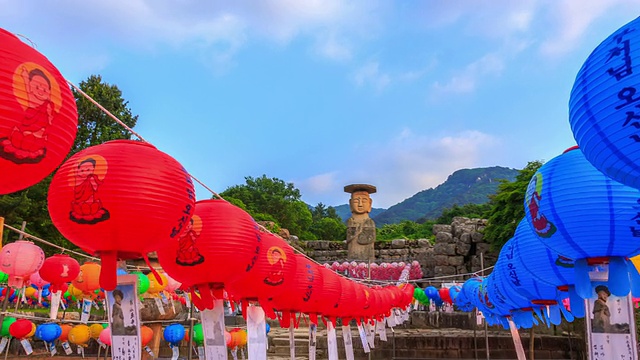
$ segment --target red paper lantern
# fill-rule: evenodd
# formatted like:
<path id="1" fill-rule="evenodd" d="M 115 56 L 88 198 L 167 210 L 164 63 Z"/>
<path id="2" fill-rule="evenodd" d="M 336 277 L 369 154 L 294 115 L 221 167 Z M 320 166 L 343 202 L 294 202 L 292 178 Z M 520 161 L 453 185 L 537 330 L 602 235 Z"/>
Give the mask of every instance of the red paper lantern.
<path id="1" fill-rule="evenodd" d="M 7 31 L 0 29 L 0 42 L 2 46 L 0 52 L 0 144 L 0 194 L 6 194 L 21 190 L 37 183 L 46 177 L 62 162 L 69 152 L 77 132 L 77 112 L 75 100 L 64 78 L 46 57 Z"/>
<path id="2" fill-rule="evenodd" d="M 319 267 L 323 279 L 322 296 L 319 302 L 319 312 L 324 315 L 334 317 L 338 310 L 341 296 L 341 285 L 340 276 L 334 272 L 323 267 Z"/>
<path id="3" fill-rule="evenodd" d="M 247 300 L 258 300 L 265 311 L 270 317 L 275 318 L 275 314 L 270 308 L 268 300 L 281 293 L 290 293 L 290 289 L 294 286 L 294 279 L 296 275 L 296 257 L 290 245 L 280 238 L 266 231 L 262 231 L 257 234 L 260 236 L 260 251 L 256 260 L 251 266 L 247 266 L 242 274 L 237 281 L 231 283 L 227 286 L 227 290 L 236 301 Z"/>
<path id="4" fill-rule="evenodd" d="M 39 270 L 44 261 L 44 253 L 42 249 L 31 242 L 19 240 L 5 245 L 0 252 L 0 270 L 9 275 L 8 285 L 19 288 L 23 286 L 24 281 L 28 280 L 31 275 Z"/>
<path id="5" fill-rule="evenodd" d="M 85 149 L 77 153 L 62 165 L 53 178 L 48 195 L 48 206 L 52 221 L 64 236 L 89 253 L 99 255 L 102 261 L 101 285 L 106 290 L 113 290 L 116 285 L 116 259 L 129 259 L 143 257 L 148 261 L 147 254 L 177 240 L 188 225 L 193 213 L 195 198 L 194 186 L 188 173 L 176 160 L 147 143 L 129 140 L 115 140 Z"/>
<path id="6" fill-rule="evenodd" d="M 269 306 L 281 311 L 283 313 L 282 326 L 289 323 L 288 317 L 293 312 L 300 312 L 316 314 L 320 312 L 319 303 L 320 299 L 324 296 L 322 293 L 323 283 L 322 274 L 318 265 L 301 255 L 296 254 L 296 275 L 292 282 L 291 286 L 284 292 L 273 297 Z M 317 326 L 317 315 L 314 322 Z"/>
<path id="7" fill-rule="evenodd" d="M 62 290 L 65 284 L 75 279 L 78 275 L 80 271 L 80 266 L 77 260 L 74 259 L 67 255 L 61 254 L 57 254 L 45 259 L 43 264 L 39 271 L 41 278 L 51 283 L 50 290 L 53 293 L 59 290 Z"/>
<path id="8" fill-rule="evenodd" d="M 247 272 L 258 260 L 262 247 L 260 232 L 256 223 L 248 213 L 224 200 L 216 199 L 198 201 L 195 206 L 195 213 L 186 227 L 186 231 L 178 239 L 167 246 L 157 251 L 158 260 L 162 267 L 171 277 L 180 282 L 184 288 L 190 288 L 193 302 L 200 310 L 213 308 L 214 289 L 216 298 L 222 298 L 222 287 L 237 280 Z"/>
<path id="9" fill-rule="evenodd" d="M 440 298 L 445 302 L 449 304 L 452 304 L 452 300 L 450 295 L 449 288 L 443 287 L 438 290 Z"/>
<path id="10" fill-rule="evenodd" d="M 10 325 L 9 330 L 10 335 L 20 340 L 28 337 L 33 329 L 34 324 L 30 321 L 26 319 L 18 319 Z"/>

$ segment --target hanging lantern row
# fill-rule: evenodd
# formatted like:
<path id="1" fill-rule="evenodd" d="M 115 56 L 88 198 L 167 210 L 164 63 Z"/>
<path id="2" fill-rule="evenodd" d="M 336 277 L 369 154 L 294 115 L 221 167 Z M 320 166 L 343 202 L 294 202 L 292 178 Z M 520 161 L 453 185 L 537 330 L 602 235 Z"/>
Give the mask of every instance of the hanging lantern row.
<path id="1" fill-rule="evenodd" d="M 386 262 L 369 264 L 362 262 L 358 263 L 354 261 L 350 262 L 345 262 L 341 263 L 337 262 L 322 264 L 326 267 L 332 270 L 343 274 L 351 278 L 361 279 L 384 280 L 399 280 L 403 271 L 409 265 L 409 280 L 421 279 L 423 275 L 421 267 L 418 261 L 413 261 L 408 264 L 404 262 L 394 262 L 390 263 Z"/>

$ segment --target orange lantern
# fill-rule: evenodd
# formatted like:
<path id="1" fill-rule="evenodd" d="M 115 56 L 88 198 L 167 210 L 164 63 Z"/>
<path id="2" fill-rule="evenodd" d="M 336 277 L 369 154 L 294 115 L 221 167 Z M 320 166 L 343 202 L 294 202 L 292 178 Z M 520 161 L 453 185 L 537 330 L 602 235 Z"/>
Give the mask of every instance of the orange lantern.
<path id="1" fill-rule="evenodd" d="M 157 251 L 158 259 L 163 269 L 173 278 L 181 282 L 183 287 L 191 288 L 192 302 L 201 310 L 213 308 L 214 300 L 214 290 L 216 298 L 222 299 L 222 288 L 243 276 L 246 270 L 254 266 L 261 252 L 261 239 L 257 224 L 248 213 L 224 200 L 201 200 L 196 203 L 195 212 L 184 233 L 177 241 Z"/>
<path id="2" fill-rule="evenodd" d="M 64 342 L 68 341 L 68 337 L 70 332 L 72 328 L 72 326 L 68 324 L 61 324 L 60 326 L 62 330 L 61 334 L 59 338 L 61 342 Z"/>
<path id="3" fill-rule="evenodd" d="M 91 331 L 89 326 L 82 324 L 74 326 L 69 332 L 68 337 L 68 341 L 79 346 L 86 347 L 88 343 L 91 338 Z"/>
<path id="4" fill-rule="evenodd" d="M 86 251 L 101 256 L 102 271 L 100 275 L 101 287 L 108 291 L 116 287 L 116 267 L 118 259 L 145 258 L 148 264 L 147 254 L 176 241 L 188 225 L 194 210 L 195 190 L 189 174 L 176 160 L 147 143 L 129 140 L 114 140 L 82 150 L 67 160 L 54 175 L 48 194 L 48 206 L 52 221 L 64 236 Z"/>
<path id="5" fill-rule="evenodd" d="M 100 281 L 99 281 L 101 269 L 101 265 L 92 262 L 88 262 L 80 266 L 80 270 L 78 275 L 72 282 L 73 287 L 78 290 L 82 292 L 86 296 L 95 296 L 94 291 L 100 288 Z M 71 293 L 71 290 L 68 291 Z"/>
<path id="6" fill-rule="evenodd" d="M 0 194 L 6 194 L 21 190 L 37 183 L 46 177 L 62 162 L 69 152 L 76 136 L 78 118 L 75 100 L 64 78 L 46 57 L 7 31 L 0 29 L 0 42 L 2 46 L 0 53 L 0 100 L 2 107 L 0 114 L 0 187 Z"/>
<path id="7" fill-rule="evenodd" d="M 101 333 L 104 329 L 105 328 L 100 324 L 96 323 L 89 326 L 90 336 L 91 338 L 95 339 L 99 339 Z"/>
<path id="8" fill-rule="evenodd" d="M 146 326 L 142 326 L 140 327 L 141 335 L 141 342 L 143 347 L 147 345 L 153 338 L 154 334 L 152 329 L 150 327 Z"/>

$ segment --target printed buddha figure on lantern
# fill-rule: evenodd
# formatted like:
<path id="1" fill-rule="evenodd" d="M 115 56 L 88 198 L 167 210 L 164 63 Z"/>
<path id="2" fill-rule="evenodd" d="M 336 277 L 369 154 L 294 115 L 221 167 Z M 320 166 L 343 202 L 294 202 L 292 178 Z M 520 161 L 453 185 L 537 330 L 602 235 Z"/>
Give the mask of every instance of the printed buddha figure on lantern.
<path id="1" fill-rule="evenodd" d="M 194 214 L 187 223 L 187 227 L 181 236 L 178 242 L 178 248 L 177 252 L 176 263 L 183 266 L 193 266 L 204 262 L 205 258 L 200 253 L 196 247 L 196 242 L 202 227 L 202 223 L 200 217 Z"/>
<path id="2" fill-rule="evenodd" d="M 30 70 L 23 63 L 16 72 L 20 76 L 14 76 L 14 94 L 26 93 L 26 99 L 19 96 L 15 97 L 25 110 L 24 117 L 21 124 L 13 128 L 9 136 L 0 138 L 0 157 L 4 158 L 17 164 L 40 162 L 46 156 L 47 134 L 47 128 L 51 126 L 56 112 L 56 105 L 52 100 L 52 92 L 54 88 L 59 91 L 57 84 L 53 84 L 45 71 L 36 65 Z"/>
<path id="3" fill-rule="evenodd" d="M 98 156 L 89 156 L 79 161 L 75 176 L 74 199 L 71 205 L 70 219 L 76 223 L 85 224 L 94 224 L 109 219 L 110 215 L 108 210 L 104 208 L 98 193 L 99 187 L 103 182 L 104 176 L 106 172 L 106 161 L 102 158 Z"/>

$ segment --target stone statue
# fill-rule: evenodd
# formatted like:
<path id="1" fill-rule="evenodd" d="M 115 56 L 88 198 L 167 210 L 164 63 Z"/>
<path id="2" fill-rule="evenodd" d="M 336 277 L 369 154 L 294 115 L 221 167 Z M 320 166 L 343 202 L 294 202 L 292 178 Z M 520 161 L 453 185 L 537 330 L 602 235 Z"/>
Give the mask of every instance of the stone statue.
<path id="1" fill-rule="evenodd" d="M 371 185 L 363 184 L 353 184 L 344 187 L 345 192 L 351 193 L 351 198 L 349 202 L 352 215 L 347 222 L 347 234 L 348 256 L 350 260 L 358 260 L 371 261 L 375 260 L 374 245 L 376 238 L 376 231 L 375 222 L 369 217 L 372 207 L 372 200 L 369 195 L 376 192 L 376 187 Z"/>

